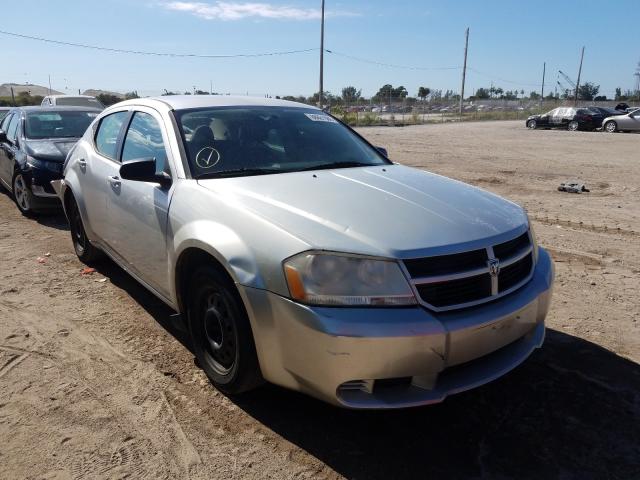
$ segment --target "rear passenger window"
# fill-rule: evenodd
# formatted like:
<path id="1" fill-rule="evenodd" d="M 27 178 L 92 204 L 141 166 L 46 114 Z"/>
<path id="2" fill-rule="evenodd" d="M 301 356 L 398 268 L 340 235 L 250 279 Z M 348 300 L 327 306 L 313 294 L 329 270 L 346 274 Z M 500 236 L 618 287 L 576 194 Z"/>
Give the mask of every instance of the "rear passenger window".
<path id="1" fill-rule="evenodd" d="M 127 131 L 123 147 L 122 158 L 123 163 L 129 160 L 148 158 L 156 158 L 157 172 L 170 172 L 167 163 L 166 151 L 163 142 L 161 128 L 156 120 L 152 115 L 142 112 L 136 112 Z"/>
<path id="2" fill-rule="evenodd" d="M 95 138 L 96 148 L 101 154 L 114 160 L 117 160 L 117 139 L 123 123 L 129 113 L 126 111 L 122 111 L 111 114 L 103 118 L 100 122 Z"/>

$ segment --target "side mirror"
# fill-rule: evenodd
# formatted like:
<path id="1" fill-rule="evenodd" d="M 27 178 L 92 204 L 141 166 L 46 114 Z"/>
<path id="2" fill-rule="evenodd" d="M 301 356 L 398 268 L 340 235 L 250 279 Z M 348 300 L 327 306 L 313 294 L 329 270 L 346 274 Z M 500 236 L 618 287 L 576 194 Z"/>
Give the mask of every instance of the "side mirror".
<path id="1" fill-rule="evenodd" d="M 378 147 L 374 147 L 386 158 L 388 158 L 388 154 L 387 149 L 383 147 L 377 146 Z"/>
<path id="2" fill-rule="evenodd" d="M 0 142 L 5 142 L 7 141 L 7 137 L 5 132 L 2 130 L 0 130 Z"/>
<path id="3" fill-rule="evenodd" d="M 164 187 L 168 187 L 171 183 L 171 177 L 164 172 L 156 173 L 156 161 L 155 157 L 135 159 L 122 164 L 119 171 L 122 179 L 136 181 L 157 183 Z"/>

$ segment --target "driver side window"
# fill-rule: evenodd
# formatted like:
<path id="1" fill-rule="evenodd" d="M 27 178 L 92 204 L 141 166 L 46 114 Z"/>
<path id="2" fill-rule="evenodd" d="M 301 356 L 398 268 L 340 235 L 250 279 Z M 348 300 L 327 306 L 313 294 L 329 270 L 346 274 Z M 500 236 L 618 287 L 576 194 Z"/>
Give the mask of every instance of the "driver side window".
<path id="1" fill-rule="evenodd" d="M 144 112 L 135 112 L 125 137 L 121 159 L 123 163 L 129 160 L 148 158 L 155 158 L 157 173 L 164 172 L 171 173 L 167 163 L 167 156 L 162 137 L 162 132 L 159 124 L 153 116 Z"/>

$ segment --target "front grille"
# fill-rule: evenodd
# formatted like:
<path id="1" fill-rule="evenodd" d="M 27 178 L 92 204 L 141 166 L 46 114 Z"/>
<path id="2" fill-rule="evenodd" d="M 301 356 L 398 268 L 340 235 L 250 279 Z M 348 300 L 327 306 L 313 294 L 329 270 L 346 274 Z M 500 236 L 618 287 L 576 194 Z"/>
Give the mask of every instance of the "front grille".
<path id="1" fill-rule="evenodd" d="M 485 267 L 488 259 L 486 249 L 480 249 L 461 253 L 406 260 L 404 263 L 410 275 L 414 278 L 435 275 L 443 275 L 468 270 Z"/>
<path id="2" fill-rule="evenodd" d="M 516 285 L 526 278 L 530 273 L 532 269 L 532 253 L 528 253 L 523 259 L 501 269 L 498 278 L 498 291 L 501 293 L 508 290 Z"/>
<path id="3" fill-rule="evenodd" d="M 495 257 L 499 259 L 505 259 L 514 255 L 521 251 L 526 249 L 530 246 L 530 242 L 528 232 L 525 233 L 514 239 L 494 246 L 493 249 Z"/>
<path id="4" fill-rule="evenodd" d="M 454 280 L 436 283 L 417 285 L 417 289 L 420 296 L 425 302 L 436 307 L 443 307 L 475 301 L 491 296 L 491 276 L 487 273 L 485 274 Z"/>
<path id="5" fill-rule="evenodd" d="M 404 260 L 404 264 L 421 302 L 426 306 L 438 310 L 450 310 L 493 300 L 523 284 L 530 278 L 533 268 L 533 250 L 529 234 L 525 232 L 519 236 L 505 242 L 470 251 L 452 254 Z"/>

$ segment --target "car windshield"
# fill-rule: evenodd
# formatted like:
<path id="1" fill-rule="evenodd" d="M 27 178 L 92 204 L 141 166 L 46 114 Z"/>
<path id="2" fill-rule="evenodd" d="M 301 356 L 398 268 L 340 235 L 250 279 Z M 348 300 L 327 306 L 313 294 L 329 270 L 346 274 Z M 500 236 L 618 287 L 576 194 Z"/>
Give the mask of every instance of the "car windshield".
<path id="1" fill-rule="evenodd" d="M 176 111 L 175 116 L 180 127 L 192 174 L 196 178 L 252 175 L 332 168 L 382 165 L 391 163 L 374 148 L 349 129 L 330 116 L 319 110 L 290 107 L 212 107 Z"/>
<path id="2" fill-rule="evenodd" d="M 25 134 L 27 138 L 32 139 L 75 137 L 81 137 L 98 113 L 90 111 L 45 111 L 39 112 L 33 111 L 27 113 L 25 127 Z"/>
<path id="3" fill-rule="evenodd" d="M 98 100 L 94 98 L 80 97 L 58 97 L 56 100 L 56 105 L 65 106 L 75 106 L 97 108 L 105 108 Z"/>

